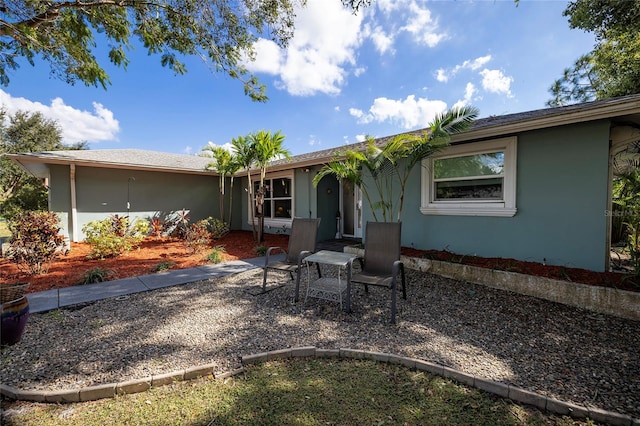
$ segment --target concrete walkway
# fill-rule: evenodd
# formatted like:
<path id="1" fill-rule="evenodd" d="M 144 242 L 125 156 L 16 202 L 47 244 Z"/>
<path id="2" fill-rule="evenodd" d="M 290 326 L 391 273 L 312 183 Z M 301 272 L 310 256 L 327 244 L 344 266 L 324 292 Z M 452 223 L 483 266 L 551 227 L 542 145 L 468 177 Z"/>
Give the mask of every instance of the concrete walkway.
<path id="1" fill-rule="evenodd" d="M 27 294 L 30 313 L 35 313 L 53 310 L 63 307 L 131 294 L 189 283 L 246 271 L 262 267 L 265 261 L 264 256 L 252 259 L 232 261 L 213 265 L 205 265 L 192 268 L 169 271 L 93 284 L 75 286 L 32 293 Z M 273 256 L 273 260 L 284 260 L 284 255 Z"/>

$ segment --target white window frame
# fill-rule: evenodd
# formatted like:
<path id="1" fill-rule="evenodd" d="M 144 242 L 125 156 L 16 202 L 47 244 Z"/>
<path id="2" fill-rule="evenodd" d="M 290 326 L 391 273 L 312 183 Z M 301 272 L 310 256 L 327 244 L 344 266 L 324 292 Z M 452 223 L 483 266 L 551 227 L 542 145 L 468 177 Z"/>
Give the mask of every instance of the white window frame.
<path id="1" fill-rule="evenodd" d="M 290 228 L 294 217 L 295 217 L 295 181 L 293 172 L 289 171 L 290 172 L 284 172 L 269 174 L 265 176 L 265 181 L 282 178 L 286 178 L 291 180 L 291 218 L 270 218 L 265 217 L 264 221 L 264 225 L 268 227 L 279 228 Z M 248 219 L 249 217 L 248 224 L 251 224 L 251 209 L 255 209 L 255 197 L 249 206 Z M 252 185 L 259 181 L 259 175 L 257 179 L 252 179 Z M 257 226 L 258 222 L 257 217 L 254 216 L 254 222 Z M 267 199 L 272 201 L 272 198 Z"/>
<path id="2" fill-rule="evenodd" d="M 431 158 L 423 160 L 421 170 L 421 213 L 427 215 L 485 216 L 512 217 L 517 213 L 516 202 L 517 137 L 509 137 L 489 141 L 450 146 L 441 153 Z M 448 158 L 475 155 L 494 152 L 504 151 L 504 163 L 503 200 L 435 200 L 434 167 L 434 160 Z"/>

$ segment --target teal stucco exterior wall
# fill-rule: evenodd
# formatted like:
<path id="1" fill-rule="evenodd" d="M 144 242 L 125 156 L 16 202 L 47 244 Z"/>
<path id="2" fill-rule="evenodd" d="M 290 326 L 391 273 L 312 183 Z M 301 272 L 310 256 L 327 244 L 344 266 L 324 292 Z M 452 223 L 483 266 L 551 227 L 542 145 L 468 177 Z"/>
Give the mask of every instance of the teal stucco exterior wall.
<path id="1" fill-rule="evenodd" d="M 70 170 L 69 166 L 61 165 L 49 165 L 49 210 L 58 213 L 61 219 L 62 233 L 66 236 L 72 237 L 71 226 L 71 204 L 70 175 Z"/>
<path id="2" fill-rule="evenodd" d="M 76 167 L 76 199 L 78 240 L 83 240 L 82 226 L 93 220 L 101 220 L 112 214 L 127 215 L 127 199 L 130 204 L 129 216 L 133 218 L 147 219 L 156 214 L 164 216 L 183 209 L 188 210 L 192 222 L 211 216 L 219 218 L 218 198 L 219 194 L 217 177 L 206 175 L 186 174 L 87 167 Z M 65 213 L 69 216 L 65 221 L 65 232 L 74 240 L 71 219 L 71 191 L 69 166 L 50 165 L 51 188 L 50 197 L 50 210 Z"/>
<path id="3" fill-rule="evenodd" d="M 408 183 L 403 216 L 403 246 L 424 249 L 448 250 L 463 255 L 507 258 L 601 271 L 605 270 L 607 251 L 607 217 L 605 213 L 609 204 L 608 194 L 609 126 L 608 120 L 528 132 L 517 135 L 517 170 L 516 215 L 512 217 L 496 217 L 425 215 L 420 212 L 420 167 L 415 168 Z M 370 212 L 366 212 L 365 218 L 371 218 Z"/>

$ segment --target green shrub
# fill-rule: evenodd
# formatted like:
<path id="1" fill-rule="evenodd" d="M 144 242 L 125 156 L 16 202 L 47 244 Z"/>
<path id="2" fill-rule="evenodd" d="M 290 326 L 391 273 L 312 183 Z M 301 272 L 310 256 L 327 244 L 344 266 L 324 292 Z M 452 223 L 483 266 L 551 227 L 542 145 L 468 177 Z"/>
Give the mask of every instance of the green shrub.
<path id="1" fill-rule="evenodd" d="M 211 240 L 211 236 L 209 232 L 207 219 L 196 222 L 188 226 L 184 234 L 184 241 L 188 251 L 194 253 L 204 250 L 209 245 Z"/>
<path id="2" fill-rule="evenodd" d="M 111 280 L 111 279 L 115 278 L 115 272 L 112 270 L 107 268 L 95 267 L 85 272 L 84 277 L 82 284 L 86 285 L 87 284 L 98 283 Z"/>
<path id="3" fill-rule="evenodd" d="M 85 234 L 85 240 L 92 248 L 89 258 L 95 258 L 116 257 L 138 245 L 148 233 L 149 229 L 149 222 L 145 220 L 138 220 L 130 226 L 128 217 L 121 217 L 117 215 L 113 215 L 106 219 L 101 221 L 92 221 L 83 226 L 82 230 Z"/>
<path id="4" fill-rule="evenodd" d="M 211 239 L 216 240 L 221 238 L 228 234 L 230 230 L 228 224 L 221 220 L 216 218 L 210 217 L 206 219 L 211 237 Z"/>
<path id="5" fill-rule="evenodd" d="M 17 264 L 19 268 L 33 275 L 47 273 L 51 263 L 57 256 L 59 251 L 63 249 L 64 237 L 60 233 L 60 222 L 57 214 L 51 212 L 31 211 L 26 211 L 18 214 L 8 225 L 12 235 L 10 239 L 9 258 Z"/>
<path id="6" fill-rule="evenodd" d="M 206 259 L 211 263 L 216 264 L 221 263 L 223 259 L 222 254 L 227 252 L 223 246 L 216 246 L 209 254 Z"/>

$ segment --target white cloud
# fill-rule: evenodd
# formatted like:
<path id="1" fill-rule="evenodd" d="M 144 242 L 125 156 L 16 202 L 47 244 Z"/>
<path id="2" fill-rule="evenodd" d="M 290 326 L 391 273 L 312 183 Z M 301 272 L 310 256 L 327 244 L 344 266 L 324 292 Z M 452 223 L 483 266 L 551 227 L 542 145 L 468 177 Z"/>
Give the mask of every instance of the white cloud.
<path id="1" fill-rule="evenodd" d="M 281 77 L 276 86 L 286 90 L 293 95 L 305 96 L 319 93 L 338 94 L 345 80 L 350 65 L 355 65 L 355 50 L 361 43 L 360 30 L 363 18 L 361 14 L 355 15 L 342 6 L 340 2 L 326 2 L 322 0 L 310 0 L 305 8 L 298 10 L 295 25 L 296 31 L 286 50 L 281 50 L 272 41 L 262 40 L 255 44 L 256 54 L 255 61 L 246 63 L 247 68 L 253 72 L 262 72 Z"/>
<path id="2" fill-rule="evenodd" d="M 396 10 L 400 7 L 401 3 L 400 1 L 392 0 L 378 0 L 373 4 L 385 14 L 389 14 Z"/>
<path id="3" fill-rule="evenodd" d="M 487 55 L 485 56 L 476 58 L 476 59 L 470 61 L 470 60 L 463 62 L 462 67 L 464 68 L 468 68 L 472 70 L 476 70 L 483 66 L 487 63 L 492 59 L 492 55 Z"/>
<path id="4" fill-rule="evenodd" d="M 373 42 L 376 49 L 380 54 L 384 54 L 388 51 L 391 53 L 395 53 L 394 49 L 392 48 L 394 40 L 394 35 L 390 34 L 386 32 L 380 26 L 376 26 L 370 30 L 368 36 Z"/>
<path id="5" fill-rule="evenodd" d="M 363 134 L 359 134 L 355 136 L 357 137 L 356 138 L 357 142 L 362 142 L 366 140 L 367 135 Z"/>
<path id="6" fill-rule="evenodd" d="M 436 73 L 436 80 L 443 83 L 448 81 L 449 77 L 444 69 L 440 68 L 442 69 L 438 69 Z"/>
<path id="7" fill-rule="evenodd" d="M 446 34 L 438 31 L 438 21 L 432 18 L 430 9 L 420 7 L 414 0 L 409 5 L 409 10 L 412 14 L 407 21 L 407 25 L 406 25 L 400 29 L 410 32 L 418 43 L 427 45 L 429 47 L 435 47 L 442 41 L 448 38 Z"/>
<path id="8" fill-rule="evenodd" d="M 283 52 L 277 44 L 270 40 L 260 39 L 253 45 L 257 53 L 255 61 L 248 63 L 249 68 L 251 71 L 256 73 L 261 72 L 269 74 L 277 74 L 282 66 L 284 58 Z"/>
<path id="9" fill-rule="evenodd" d="M 349 111 L 350 115 L 360 119 L 361 118 L 364 116 L 364 112 L 362 110 L 355 108 L 350 108 Z"/>
<path id="10" fill-rule="evenodd" d="M 96 102 L 93 103 L 94 112 L 80 110 L 65 104 L 63 98 L 54 98 L 49 105 L 19 97 L 14 97 L 0 89 L 0 105 L 6 109 L 8 113 L 13 114 L 19 110 L 29 112 L 39 112 L 45 117 L 58 123 L 62 131 L 63 144 L 71 144 L 84 141 L 91 142 L 110 141 L 117 140 L 117 135 L 120 130 L 119 125 L 112 112 L 101 104 Z"/>
<path id="11" fill-rule="evenodd" d="M 313 135 L 309 135 L 308 145 L 311 146 L 323 145 L 322 144 L 318 139 L 317 136 L 312 134 Z"/>
<path id="12" fill-rule="evenodd" d="M 213 151 L 213 149 L 220 147 L 232 153 L 236 150 L 235 149 L 231 143 L 227 142 L 221 145 L 215 143 L 211 141 L 208 141 L 207 144 L 208 149 L 203 149 L 202 152 L 204 152 L 206 156 L 210 155 Z M 191 149 L 191 146 L 187 148 Z"/>
<path id="13" fill-rule="evenodd" d="M 476 87 L 471 83 L 470 82 L 466 84 L 464 97 L 462 100 L 458 100 L 452 107 L 453 108 L 460 108 L 469 105 L 477 91 Z"/>
<path id="14" fill-rule="evenodd" d="M 447 106 L 445 102 L 437 100 L 429 100 L 425 98 L 416 98 L 415 95 L 409 95 L 405 100 L 395 100 L 382 97 L 376 98 L 366 114 L 362 111 L 358 109 L 350 109 L 351 115 L 357 118 L 359 123 L 365 124 L 373 121 L 380 122 L 390 122 L 397 123 L 404 129 L 410 129 L 427 125 L 439 113 L 443 112 Z"/>
<path id="15" fill-rule="evenodd" d="M 395 55 L 394 42 L 402 32 L 410 33 L 414 43 L 434 47 L 450 37 L 440 30 L 437 19 L 432 16 L 432 12 L 427 8 L 422 6 L 422 2 L 414 0 L 377 0 L 375 5 L 365 9 L 365 15 L 372 21 L 364 27 L 363 36 L 371 40 L 379 54 L 390 53 Z M 399 22 L 405 23 L 405 25 L 398 27 Z"/>
<path id="16" fill-rule="evenodd" d="M 482 87 L 487 91 L 493 93 L 501 94 L 505 94 L 511 96 L 510 86 L 513 81 L 513 77 L 506 76 L 499 70 L 491 70 L 485 69 L 479 73 L 483 78 L 482 83 Z"/>
<path id="17" fill-rule="evenodd" d="M 358 67 L 353 70 L 353 75 L 356 77 L 358 77 L 366 72 L 366 67 Z"/>
<path id="18" fill-rule="evenodd" d="M 469 60 L 465 60 L 462 64 L 458 64 L 448 71 L 442 68 L 438 69 L 436 73 L 436 80 L 444 83 L 454 76 L 459 72 L 466 69 L 473 71 L 475 71 L 486 64 L 493 58 L 490 54 L 485 56 Z"/>

